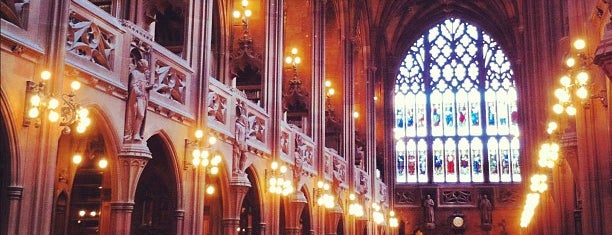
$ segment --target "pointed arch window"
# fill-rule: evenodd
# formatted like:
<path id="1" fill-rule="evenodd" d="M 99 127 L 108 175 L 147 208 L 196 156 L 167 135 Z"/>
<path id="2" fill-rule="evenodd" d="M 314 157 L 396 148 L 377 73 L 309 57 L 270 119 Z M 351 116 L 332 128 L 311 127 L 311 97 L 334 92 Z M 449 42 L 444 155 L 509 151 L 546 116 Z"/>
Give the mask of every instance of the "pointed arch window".
<path id="1" fill-rule="evenodd" d="M 431 28 L 414 42 L 401 65 L 397 74 L 394 91 L 395 123 L 394 128 L 396 160 L 396 183 L 469 183 L 492 182 L 521 182 L 517 113 L 517 98 L 511 63 L 497 42 L 482 30 L 473 25 L 456 18 L 449 18 Z"/>

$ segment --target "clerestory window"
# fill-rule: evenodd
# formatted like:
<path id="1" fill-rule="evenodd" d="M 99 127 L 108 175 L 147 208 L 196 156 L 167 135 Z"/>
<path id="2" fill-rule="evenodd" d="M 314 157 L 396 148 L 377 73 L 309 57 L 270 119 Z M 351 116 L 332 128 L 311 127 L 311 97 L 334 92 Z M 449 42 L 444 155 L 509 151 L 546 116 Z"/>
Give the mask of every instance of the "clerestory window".
<path id="1" fill-rule="evenodd" d="M 431 28 L 414 42 L 401 65 L 397 74 L 394 92 L 395 122 L 396 183 L 468 183 L 491 182 L 520 182 L 519 130 L 517 123 L 517 94 L 510 62 L 498 43 L 482 30 L 460 19 L 449 18 Z"/>

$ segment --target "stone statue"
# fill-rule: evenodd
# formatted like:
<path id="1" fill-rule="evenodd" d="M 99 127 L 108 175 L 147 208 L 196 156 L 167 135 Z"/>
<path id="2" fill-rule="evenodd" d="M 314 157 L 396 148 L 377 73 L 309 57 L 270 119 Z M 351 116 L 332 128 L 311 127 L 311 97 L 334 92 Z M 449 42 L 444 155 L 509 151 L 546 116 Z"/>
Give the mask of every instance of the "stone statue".
<path id="1" fill-rule="evenodd" d="M 137 63 L 137 67 L 129 74 L 128 97 L 126 111 L 126 117 L 124 135 L 124 140 L 127 142 L 141 142 L 143 137 L 144 125 L 149 97 L 149 91 L 154 87 L 148 81 L 148 61 L 144 59 L 140 59 Z"/>
<path id="2" fill-rule="evenodd" d="M 425 222 L 429 224 L 430 223 L 435 223 L 434 209 L 435 203 L 433 199 L 432 199 L 430 195 L 427 195 L 423 205 L 425 208 L 424 213 L 425 211 Z"/>
<path id="3" fill-rule="evenodd" d="M 479 204 L 480 211 L 481 217 L 481 223 L 484 224 L 491 224 L 492 222 L 492 205 L 486 194 L 484 194 Z"/>
<path id="4" fill-rule="evenodd" d="M 234 134 L 235 134 L 235 141 L 233 147 L 233 173 L 236 175 L 243 173 L 245 162 L 246 164 L 246 151 L 248 150 L 247 139 L 249 136 L 249 123 L 248 118 L 246 114 L 246 110 L 244 107 L 242 102 L 238 102 L 238 104 L 236 107 L 236 118 Z"/>

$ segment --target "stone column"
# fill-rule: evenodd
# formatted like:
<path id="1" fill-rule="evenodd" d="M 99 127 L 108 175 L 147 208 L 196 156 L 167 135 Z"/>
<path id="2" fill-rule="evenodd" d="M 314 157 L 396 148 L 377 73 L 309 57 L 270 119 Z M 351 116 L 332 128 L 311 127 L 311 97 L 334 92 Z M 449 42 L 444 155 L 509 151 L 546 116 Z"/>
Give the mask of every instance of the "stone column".
<path id="1" fill-rule="evenodd" d="M 237 228 L 239 228 L 240 216 L 242 204 L 244 197 L 251 186 L 251 184 L 246 175 L 247 174 L 243 174 L 238 176 L 233 176 L 230 182 L 230 186 L 229 203 L 228 207 L 224 208 L 223 213 L 223 230 L 225 235 L 238 234 Z"/>
<path id="2" fill-rule="evenodd" d="M 21 207 L 21 203 L 23 195 L 23 187 L 17 186 L 8 186 L 7 189 L 8 198 L 9 202 L 8 205 L 9 214 L 7 222 L 8 222 L 7 229 L 8 234 L 18 234 L 19 222 L 18 218 L 20 217 Z"/>
<path id="3" fill-rule="evenodd" d="M 130 234 L 131 222 L 131 218 L 134 207 L 135 192 L 138 184 L 139 178 L 143 171 L 148 161 L 152 157 L 151 153 L 145 143 L 141 142 L 137 143 L 124 144 L 123 148 L 119 154 L 117 165 L 117 177 L 119 180 L 117 187 L 113 189 L 116 190 L 116 194 L 115 201 L 111 202 L 111 223 L 110 234 Z"/>
<path id="4" fill-rule="evenodd" d="M 293 194 L 292 198 L 289 199 L 288 207 L 287 205 L 286 210 L 286 226 L 285 231 L 287 235 L 297 235 L 301 234 L 300 220 L 302 212 L 307 202 L 307 200 L 303 192 L 299 191 Z"/>

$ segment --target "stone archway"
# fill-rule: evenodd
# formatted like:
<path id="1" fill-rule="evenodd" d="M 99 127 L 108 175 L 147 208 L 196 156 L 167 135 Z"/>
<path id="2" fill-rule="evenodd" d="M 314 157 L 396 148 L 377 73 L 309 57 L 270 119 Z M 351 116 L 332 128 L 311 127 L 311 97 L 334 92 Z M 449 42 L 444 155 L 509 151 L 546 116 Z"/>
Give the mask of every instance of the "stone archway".
<path id="1" fill-rule="evenodd" d="M 251 187 L 248 189 L 243 201 L 242 202 L 242 206 L 240 210 L 239 234 L 259 234 L 263 233 L 261 213 L 261 202 L 259 185 L 257 184 L 256 177 L 252 169 L 248 167 L 245 171 L 247 177 L 251 184 Z"/>
<path id="2" fill-rule="evenodd" d="M 149 160 L 141 175 L 136 189 L 134 209 L 131 222 L 131 234 L 176 234 L 177 224 L 176 212 L 178 205 L 178 191 L 177 193 L 178 178 L 176 172 L 173 168 L 172 153 L 167 146 L 162 137 L 158 135 L 154 135 L 146 142 L 152 154 L 152 159 Z"/>
<path id="3" fill-rule="evenodd" d="M 7 124 L 8 124 L 5 120 L 3 115 L 0 115 L 0 171 L 0 234 L 8 234 L 8 229 L 9 207 L 8 188 L 10 184 L 11 172 L 10 165 L 11 167 L 11 159 L 9 139 L 7 128 Z"/>

